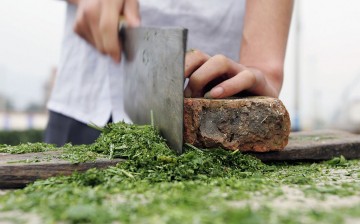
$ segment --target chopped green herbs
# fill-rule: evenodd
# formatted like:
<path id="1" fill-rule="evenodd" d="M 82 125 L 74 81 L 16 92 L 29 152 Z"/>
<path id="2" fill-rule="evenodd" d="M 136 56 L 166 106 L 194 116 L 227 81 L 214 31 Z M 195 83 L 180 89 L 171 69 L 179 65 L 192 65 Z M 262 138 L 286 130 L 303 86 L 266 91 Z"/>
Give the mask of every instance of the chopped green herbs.
<path id="1" fill-rule="evenodd" d="M 347 166 L 348 164 L 346 159 L 342 156 L 334 158 L 333 159 L 328 161 L 327 163 L 330 165 L 337 166 Z"/>
<path id="2" fill-rule="evenodd" d="M 300 163 L 292 164 L 282 163 L 264 164 L 254 157 L 237 152 L 231 152 L 220 149 L 204 150 L 188 145 L 184 154 L 178 156 L 166 146 L 164 139 L 160 137 L 152 126 L 140 126 L 117 123 L 106 126 L 97 141 L 92 145 L 75 146 L 67 145 L 61 148 L 63 151 L 62 158 L 75 162 L 93 160 L 99 157 L 112 158 L 124 158 L 128 159 L 104 170 L 91 169 L 84 173 L 78 173 L 65 177 L 56 177 L 38 181 L 21 190 L 12 191 L 0 196 L 0 209 L 5 213 L 11 211 L 21 211 L 28 214 L 35 214 L 47 223 L 61 222 L 72 223 L 246 223 L 340 223 L 360 219 L 360 199 L 359 160 L 347 161 L 342 157 L 321 163 Z M 7 146 L 0 146 L 0 152 L 24 153 L 25 152 L 55 150 L 51 146 L 38 144 L 32 148 L 29 144 L 25 150 L 23 144 L 11 149 Z"/>
<path id="3" fill-rule="evenodd" d="M 57 149 L 56 148 L 55 146 L 51 144 L 41 143 L 24 143 L 17 146 L 4 145 L 0 145 L 0 153 L 22 154 L 24 153 L 43 152 L 53 150 Z"/>

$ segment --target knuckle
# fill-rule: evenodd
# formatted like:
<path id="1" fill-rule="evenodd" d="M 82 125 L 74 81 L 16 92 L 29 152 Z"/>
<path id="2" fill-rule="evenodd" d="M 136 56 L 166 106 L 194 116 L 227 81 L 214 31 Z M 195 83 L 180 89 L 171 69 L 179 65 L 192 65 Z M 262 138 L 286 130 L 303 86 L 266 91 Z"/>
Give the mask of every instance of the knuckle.
<path id="1" fill-rule="evenodd" d="M 221 54 L 216 54 L 218 55 L 213 56 L 213 60 L 217 61 L 219 64 L 223 64 L 227 65 L 228 63 L 228 58 L 225 56 Z"/>
<path id="2" fill-rule="evenodd" d="M 84 34 L 83 33 L 84 28 L 85 24 L 84 19 L 83 21 L 80 17 L 80 19 L 78 19 L 75 23 L 73 28 L 74 32 L 80 35 Z"/>
<path id="3" fill-rule="evenodd" d="M 207 58 L 206 54 L 201 51 L 197 50 L 198 49 L 194 49 L 190 52 L 201 62 L 204 63 L 207 59 Z"/>
<path id="4" fill-rule="evenodd" d="M 93 10 L 91 6 L 92 5 L 85 5 L 83 9 L 83 14 L 87 17 L 91 16 L 93 12 Z"/>
<path id="5" fill-rule="evenodd" d="M 256 77 L 254 73 L 250 70 L 248 69 L 244 69 L 246 70 L 242 71 L 243 75 L 250 83 L 255 84 L 256 82 Z"/>
<path id="6" fill-rule="evenodd" d="M 97 22 L 98 22 L 98 9 L 91 4 L 88 5 L 84 7 L 86 8 L 83 9 L 83 13 L 84 19 L 85 19 L 92 23 Z"/>
<path id="7" fill-rule="evenodd" d="M 191 89 L 196 90 L 200 89 L 202 86 L 203 81 L 200 76 L 199 76 L 195 74 L 194 74 L 190 77 L 189 84 L 191 88 Z"/>

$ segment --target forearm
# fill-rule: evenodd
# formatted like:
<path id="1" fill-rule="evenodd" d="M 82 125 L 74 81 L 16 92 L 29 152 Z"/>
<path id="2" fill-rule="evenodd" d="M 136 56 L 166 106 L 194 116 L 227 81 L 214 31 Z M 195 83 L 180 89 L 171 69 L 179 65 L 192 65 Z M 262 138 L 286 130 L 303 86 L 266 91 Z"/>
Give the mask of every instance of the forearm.
<path id="1" fill-rule="evenodd" d="M 240 63 L 251 68 L 255 68 L 264 74 L 266 80 L 274 89 L 278 95 L 281 89 L 283 78 L 283 70 L 288 36 L 291 19 L 293 4 L 293 0 L 247 0 L 246 10 L 240 55 Z"/>
<path id="2" fill-rule="evenodd" d="M 121 42 L 118 35 L 119 17 L 123 15 L 129 27 L 135 27 L 140 25 L 139 5 L 137 0 L 66 0 L 71 4 L 77 4 L 76 16 L 74 26 L 74 31 L 81 37 L 96 48 L 102 54 L 110 56 L 116 63 L 120 63 L 122 49 Z"/>

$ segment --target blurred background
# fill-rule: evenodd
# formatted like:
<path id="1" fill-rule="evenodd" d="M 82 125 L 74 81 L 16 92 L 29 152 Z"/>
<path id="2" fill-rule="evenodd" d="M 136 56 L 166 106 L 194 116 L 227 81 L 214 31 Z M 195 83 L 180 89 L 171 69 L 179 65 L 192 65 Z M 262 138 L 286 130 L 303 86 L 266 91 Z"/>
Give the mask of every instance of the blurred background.
<path id="1" fill-rule="evenodd" d="M 354 0 L 342 1 L 338 0 L 296 1 L 288 47 L 283 88 L 280 98 L 290 112 L 293 130 L 305 130 L 329 128 L 338 128 L 356 132 L 360 132 L 360 1 Z M 65 5 L 64 1 L 46 0 L 13 0 L 2 2 L 0 9 L 0 130 L 13 130 L 44 129 L 47 120 L 46 105 L 56 73 L 56 68 L 59 57 L 65 14 Z"/>

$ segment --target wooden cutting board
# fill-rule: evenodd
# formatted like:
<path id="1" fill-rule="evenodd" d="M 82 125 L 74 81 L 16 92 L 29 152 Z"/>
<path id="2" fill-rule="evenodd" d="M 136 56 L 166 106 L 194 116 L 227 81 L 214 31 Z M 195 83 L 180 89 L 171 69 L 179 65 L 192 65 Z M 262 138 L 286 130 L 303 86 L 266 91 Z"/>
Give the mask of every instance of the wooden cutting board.
<path id="1" fill-rule="evenodd" d="M 92 168 L 98 168 L 100 169 L 115 165 L 123 160 L 119 159 L 110 160 L 108 159 L 98 159 L 93 162 L 88 162 L 75 164 L 65 160 L 58 159 L 56 156 L 62 152 L 56 151 L 52 151 L 48 152 L 40 153 L 14 154 L 0 154 L 0 189 L 15 188 L 21 188 L 38 179 L 46 179 L 50 177 L 62 175 L 69 175 L 76 171 L 77 172 L 83 172 Z"/>
<path id="2" fill-rule="evenodd" d="M 37 153 L 19 154 L 15 155 L 11 154 L 0 154 L 0 189 L 13 188 L 20 188 L 38 179 L 45 179 L 53 176 L 64 175 L 69 175 L 74 172 L 83 172 L 91 168 L 98 168 L 100 169 L 115 165 L 119 162 L 124 161 L 120 159 L 111 160 L 107 159 L 99 159 L 93 162 L 88 162 L 76 164 L 56 158 L 60 152 L 54 150 L 53 152 Z M 250 153 L 265 162 L 276 161 L 311 161 L 328 160 L 342 155 L 347 159 L 356 159 L 360 158 L 360 135 L 351 134 L 347 132 L 331 130 L 316 131 L 300 132 L 291 133 L 288 144 L 284 150 L 279 152 L 257 153 Z"/>
<path id="3" fill-rule="evenodd" d="M 290 134 L 289 140 L 288 144 L 283 151 L 263 153 L 250 153 L 264 162 L 279 161 L 310 161 L 329 160 L 335 157 L 343 156 L 347 159 L 360 159 L 360 135 L 353 134 L 348 132 L 336 130 L 317 130 L 315 131 L 310 131 L 294 132 Z"/>

